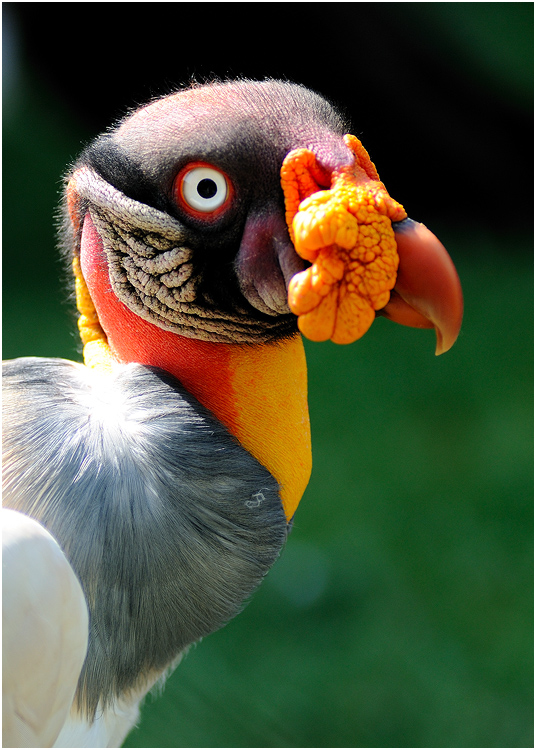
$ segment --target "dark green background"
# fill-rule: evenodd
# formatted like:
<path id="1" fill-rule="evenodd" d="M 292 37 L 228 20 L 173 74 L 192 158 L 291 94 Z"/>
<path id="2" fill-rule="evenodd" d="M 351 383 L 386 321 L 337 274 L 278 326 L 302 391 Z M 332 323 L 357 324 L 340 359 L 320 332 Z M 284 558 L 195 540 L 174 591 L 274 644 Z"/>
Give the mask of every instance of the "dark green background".
<path id="1" fill-rule="evenodd" d="M 85 142 L 130 106 L 198 75 L 285 76 L 308 84 L 345 106 L 391 194 L 440 236 L 456 262 L 465 292 L 466 310 L 461 336 L 452 351 L 435 359 L 433 335 L 378 320 L 363 340 L 349 347 L 307 344 L 315 469 L 284 553 L 241 616 L 191 650 L 158 699 L 148 699 L 140 728 L 128 738 L 127 747 L 184 746 L 532 747 L 532 32 L 532 3 L 260 4 L 4 3 L 4 355 L 78 356 L 72 314 L 55 248 L 53 216 L 65 167 Z"/>

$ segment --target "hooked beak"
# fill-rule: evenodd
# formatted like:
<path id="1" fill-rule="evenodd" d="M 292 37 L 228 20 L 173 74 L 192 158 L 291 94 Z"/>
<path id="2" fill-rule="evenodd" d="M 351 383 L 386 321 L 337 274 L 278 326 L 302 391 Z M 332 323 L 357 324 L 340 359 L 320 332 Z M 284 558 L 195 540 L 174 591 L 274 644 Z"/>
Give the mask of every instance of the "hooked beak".
<path id="1" fill-rule="evenodd" d="M 427 227 L 408 218 L 393 225 L 400 260 L 395 287 L 387 304 L 379 313 L 393 321 L 407 326 L 419 328 L 435 328 L 436 336 L 436 355 L 440 355 L 450 349 L 456 340 L 460 330 L 463 316 L 463 296 L 460 281 L 454 265 L 444 246 Z"/>
<path id="2" fill-rule="evenodd" d="M 408 219 L 403 207 L 389 196 L 362 144 L 354 136 L 346 135 L 343 140 L 354 155 L 354 163 L 334 170 L 326 183 L 326 174 L 310 150 L 300 149 L 287 155 L 281 171 L 281 181 L 285 198 L 287 223 L 297 254 L 311 263 L 310 267 L 296 274 L 289 283 L 288 298 L 290 308 L 298 317 L 298 325 L 303 335 L 315 341 L 331 340 L 339 344 L 352 343 L 366 332 L 378 314 L 405 325 L 422 328 L 435 328 L 437 341 L 436 355 L 445 352 L 454 344 L 460 330 L 463 313 L 463 297 L 457 272 L 445 248 L 425 226 Z"/>

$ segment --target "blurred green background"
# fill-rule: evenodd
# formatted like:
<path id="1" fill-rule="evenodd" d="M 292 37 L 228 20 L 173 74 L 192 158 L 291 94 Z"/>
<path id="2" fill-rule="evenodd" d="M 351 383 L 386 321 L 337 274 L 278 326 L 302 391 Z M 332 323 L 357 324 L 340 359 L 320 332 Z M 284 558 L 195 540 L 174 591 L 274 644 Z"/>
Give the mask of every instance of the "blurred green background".
<path id="1" fill-rule="evenodd" d="M 282 556 L 240 617 L 190 650 L 159 698 L 147 700 L 140 727 L 127 738 L 128 747 L 533 747 L 532 610 L 532 312 L 532 109 L 533 3 L 375 3 L 261 4 L 4 3 L 4 118 L 3 355 L 8 358 L 24 355 L 79 357 L 73 315 L 55 245 L 54 218 L 64 169 L 85 143 L 130 106 L 198 75 L 286 76 L 310 85 L 345 106 L 391 194 L 440 236 L 458 266 L 467 306 L 461 336 L 452 351 L 435 359 L 433 334 L 399 327 L 380 318 L 361 341 L 349 347 L 307 344 L 315 469 Z"/>

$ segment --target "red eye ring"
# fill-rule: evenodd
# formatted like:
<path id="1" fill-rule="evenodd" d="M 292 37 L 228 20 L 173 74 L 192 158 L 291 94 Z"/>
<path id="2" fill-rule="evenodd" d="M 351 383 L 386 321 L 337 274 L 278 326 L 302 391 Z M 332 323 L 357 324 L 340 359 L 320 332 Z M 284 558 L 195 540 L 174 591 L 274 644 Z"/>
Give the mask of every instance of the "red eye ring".
<path id="1" fill-rule="evenodd" d="M 203 221 L 208 222 L 215 220 L 228 210 L 234 196 L 234 191 L 231 181 L 222 170 L 206 162 L 197 161 L 189 163 L 182 168 L 174 179 L 173 188 L 173 196 L 178 206 L 188 215 Z"/>

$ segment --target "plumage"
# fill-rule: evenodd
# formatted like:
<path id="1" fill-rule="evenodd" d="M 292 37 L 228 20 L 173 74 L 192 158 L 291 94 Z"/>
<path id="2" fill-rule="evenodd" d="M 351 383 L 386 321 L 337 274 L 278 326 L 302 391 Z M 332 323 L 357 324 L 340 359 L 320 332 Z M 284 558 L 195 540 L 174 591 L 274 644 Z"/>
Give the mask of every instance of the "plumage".
<path id="1" fill-rule="evenodd" d="M 83 592 L 68 560 L 55 539 L 37 521 L 11 510 L 4 510 L 2 514 L 3 569 L 3 747 L 45 747 L 52 746 L 68 717 L 87 649 L 88 637 L 88 612 Z"/>
<path id="2" fill-rule="evenodd" d="M 12 394 L 31 393 L 31 400 L 20 399 L 19 409 L 6 411 L 4 448 L 7 458 L 4 480 L 4 503 L 30 515 L 50 531 L 64 551 L 84 587 L 92 617 L 90 645 L 80 684 L 84 707 L 93 718 L 100 700 L 104 705 L 122 692 L 136 688 L 141 676 L 165 670 L 185 647 L 221 626 L 236 613 L 275 560 L 288 532 L 275 480 L 227 432 L 219 422 L 166 373 L 134 364 L 119 366 L 103 385 L 102 375 L 69 361 L 19 358 L 4 366 L 4 398 L 9 402 Z M 51 466 L 55 468 L 49 482 L 43 481 Z"/>
<path id="3" fill-rule="evenodd" d="M 418 327 L 436 327 L 439 353 L 452 346 L 461 324 L 462 302 L 459 281 L 445 250 L 428 230 L 406 218 L 404 209 L 389 197 L 360 141 L 346 134 L 345 121 L 324 99 L 301 86 L 279 81 L 240 81 L 195 86 L 141 107 L 87 147 L 67 175 L 62 245 L 73 267 L 85 365 L 54 359 L 23 358 L 4 364 L 4 505 L 38 522 L 44 536 L 58 544 L 80 584 L 89 613 L 89 629 L 79 622 L 79 634 L 87 648 L 70 716 L 55 741 L 57 747 L 119 744 L 137 719 L 139 700 L 176 665 L 189 645 L 225 624 L 239 611 L 266 574 L 284 544 L 311 469 L 305 357 L 298 328 L 311 338 L 350 342 L 365 332 L 378 312 Z M 7 632 L 32 654 L 31 642 L 13 628 Z"/>

